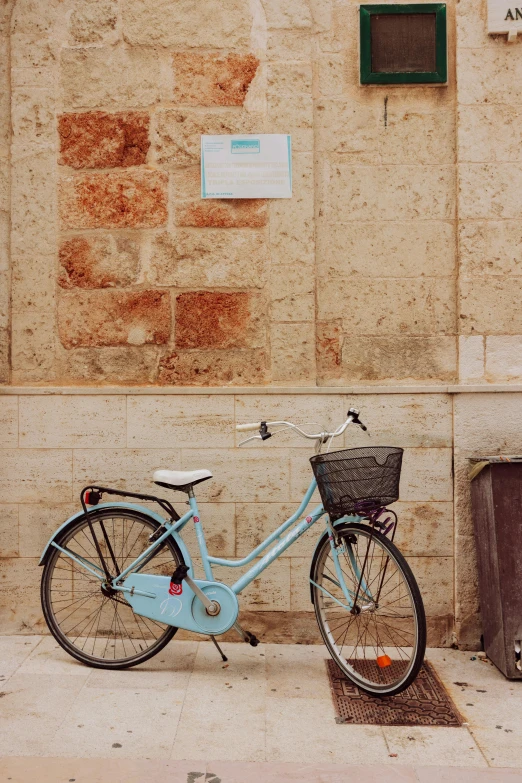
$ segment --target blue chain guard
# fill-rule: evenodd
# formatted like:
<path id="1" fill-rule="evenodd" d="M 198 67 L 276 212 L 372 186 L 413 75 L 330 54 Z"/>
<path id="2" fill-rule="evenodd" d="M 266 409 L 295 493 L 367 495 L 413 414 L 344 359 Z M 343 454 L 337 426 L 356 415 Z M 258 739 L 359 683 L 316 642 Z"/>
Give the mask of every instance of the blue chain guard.
<path id="1" fill-rule="evenodd" d="M 198 587 L 208 596 L 209 600 L 217 601 L 220 605 L 220 613 L 215 616 L 208 615 L 203 605 L 184 580 L 181 585 L 182 593 L 175 595 L 169 594 L 170 577 L 136 573 L 131 573 L 124 581 L 123 586 L 134 592 L 124 592 L 123 596 L 136 614 L 153 620 L 190 631 L 212 635 L 219 635 L 231 628 L 237 618 L 239 608 L 236 594 L 224 583 L 194 579 Z M 140 595 L 137 591 L 147 593 L 154 597 Z"/>

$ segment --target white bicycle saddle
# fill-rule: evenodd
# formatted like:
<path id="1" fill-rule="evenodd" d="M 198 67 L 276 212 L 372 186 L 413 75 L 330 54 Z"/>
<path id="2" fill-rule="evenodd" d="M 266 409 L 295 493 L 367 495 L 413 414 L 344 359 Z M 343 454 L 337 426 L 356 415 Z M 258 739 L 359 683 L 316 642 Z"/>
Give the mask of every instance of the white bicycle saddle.
<path id="1" fill-rule="evenodd" d="M 178 489 L 182 489 L 212 478 L 213 474 L 208 470 L 204 469 L 198 470 L 184 471 L 156 470 L 153 475 L 153 482 L 161 486 L 170 487 Z"/>

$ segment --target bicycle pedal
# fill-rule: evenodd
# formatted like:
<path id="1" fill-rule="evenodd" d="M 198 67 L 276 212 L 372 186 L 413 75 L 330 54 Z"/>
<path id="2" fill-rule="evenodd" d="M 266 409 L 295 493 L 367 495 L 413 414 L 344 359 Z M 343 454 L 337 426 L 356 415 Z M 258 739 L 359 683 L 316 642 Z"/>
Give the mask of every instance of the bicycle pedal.
<path id="1" fill-rule="evenodd" d="M 245 634 L 247 637 L 246 641 L 253 647 L 257 647 L 260 642 L 260 641 L 255 635 L 250 632 L 246 631 Z"/>

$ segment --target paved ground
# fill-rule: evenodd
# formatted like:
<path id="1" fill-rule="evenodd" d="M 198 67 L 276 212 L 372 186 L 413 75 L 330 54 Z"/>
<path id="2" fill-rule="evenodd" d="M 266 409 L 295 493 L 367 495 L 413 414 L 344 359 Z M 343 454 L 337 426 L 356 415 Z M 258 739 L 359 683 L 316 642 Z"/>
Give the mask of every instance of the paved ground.
<path id="1" fill-rule="evenodd" d="M 257 648 L 239 644 L 224 644 L 230 663 L 223 664 L 211 643 L 174 642 L 145 665 L 121 673 L 89 669 L 71 659 L 48 637 L 0 637 L 0 754 L 3 758 L 0 780 L 28 781 L 37 776 L 40 781 L 89 783 L 155 781 L 193 783 L 249 783 L 253 781 L 300 781 L 330 783 L 353 781 L 484 781 L 522 780 L 522 682 L 508 682 L 488 661 L 470 660 L 472 654 L 451 650 L 428 650 L 428 654 L 468 724 L 460 728 L 393 727 L 336 725 L 325 669 L 326 650 L 321 646 L 261 645 Z M 352 765 L 373 765 L 357 771 Z"/>

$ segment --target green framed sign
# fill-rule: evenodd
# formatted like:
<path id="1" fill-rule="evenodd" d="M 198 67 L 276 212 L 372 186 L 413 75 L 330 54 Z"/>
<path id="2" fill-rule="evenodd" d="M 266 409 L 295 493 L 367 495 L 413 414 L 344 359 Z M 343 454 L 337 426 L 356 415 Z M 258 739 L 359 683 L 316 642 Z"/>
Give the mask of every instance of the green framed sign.
<path id="1" fill-rule="evenodd" d="M 400 84 L 443 83 L 447 82 L 447 40 L 446 5 L 442 3 L 435 4 L 412 4 L 360 5 L 360 80 L 362 84 Z"/>

